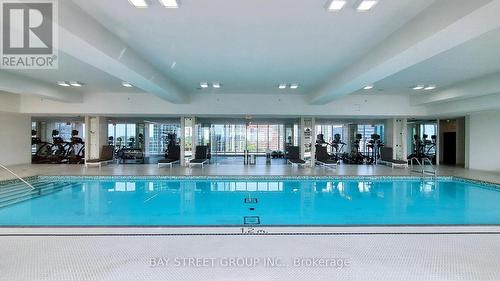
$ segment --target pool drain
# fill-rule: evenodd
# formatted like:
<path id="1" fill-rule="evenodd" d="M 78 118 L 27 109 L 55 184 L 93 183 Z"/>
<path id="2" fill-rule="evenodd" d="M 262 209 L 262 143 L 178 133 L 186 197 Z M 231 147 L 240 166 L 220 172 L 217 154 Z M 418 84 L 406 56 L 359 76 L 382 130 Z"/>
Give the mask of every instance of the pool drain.
<path id="1" fill-rule="evenodd" d="M 256 204 L 258 203 L 258 199 L 256 198 L 245 198 L 244 201 L 244 203 L 249 204 Z"/>
<path id="2" fill-rule="evenodd" d="M 244 224 L 247 225 L 255 225 L 260 224 L 260 217 L 258 216 L 245 216 L 244 219 Z"/>

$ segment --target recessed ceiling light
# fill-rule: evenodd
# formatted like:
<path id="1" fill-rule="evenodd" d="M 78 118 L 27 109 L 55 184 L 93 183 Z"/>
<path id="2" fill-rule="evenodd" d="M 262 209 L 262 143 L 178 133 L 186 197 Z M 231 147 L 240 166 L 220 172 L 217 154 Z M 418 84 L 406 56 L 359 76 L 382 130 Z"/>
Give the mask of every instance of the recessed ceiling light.
<path id="1" fill-rule="evenodd" d="M 423 89 L 425 90 L 432 90 L 436 89 L 436 85 L 428 85 L 428 86 Z"/>
<path id="2" fill-rule="evenodd" d="M 215 82 L 212 84 L 213 88 L 220 88 L 221 87 L 220 83 L 216 82 Z"/>
<path id="3" fill-rule="evenodd" d="M 71 85 L 67 82 L 63 81 L 58 81 L 57 83 L 59 86 L 68 87 Z"/>
<path id="4" fill-rule="evenodd" d="M 329 3 L 328 8 L 328 10 L 331 11 L 338 11 L 342 10 L 347 2 L 348 1 L 342 0 L 333 0 Z"/>
<path id="5" fill-rule="evenodd" d="M 201 82 L 200 85 L 201 88 L 208 88 L 208 82 Z"/>
<path id="6" fill-rule="evenodd" d="M 363 88 L 365 90 L 369 90 L 374 88 L 374 86 L 372 85 L 368 85 Z"/>
<path id="7" fill-rule="evenodd" d="M 286 89 L 287 85 L 284 83 L 280 83 L 282 84 L 279 84 L 278 88 L 281 89 Z"/>
<path id="8" fill-rule="evenodd" d="M 148 5 L 146 1 L 147 0 L 129 0 L 129 1 L 134 7 L 139 8 L 147 8 L 148 6 Z"/>
<path id="9" fill-rule="evenodd" d="M 423 85 L 418 85 L 412 88 L 414 90 L 421 90 L 425 88 L 425 86 Z"/>
<path id="10" fill-rule="evenodd" d="M 81 87 L 83 84 L 77 81 L 71 81 L 69 84 L 72 86 L 77 87 Z"/>
<path id="11" fill-rule="evenodd" d="M 364 0 L 360 2 L 357 8 L 358 11 L 368 11 L 372 9 L 378 2 L 378 0 Z"/>
<path id="12" fill-rule="evenodd" d="M 133 85 L 129 83 L 124 81 L 123 83 L 122 81 L 122 85 L 123 87 L 132 88 L 133 86 Z"/>
<path id="13" fill-rule="evenodd" d="M 179 2 L 176 0 L 160 0 L 160 3 L 166 8 L 179 8 Z"/>
<path id="14" fill-rule="evenodd" d="M 299 85 L 298 83 L 294 83 L 290 85 L 290 88 L 292 89 L 296 89 L 300 86 Z"/>

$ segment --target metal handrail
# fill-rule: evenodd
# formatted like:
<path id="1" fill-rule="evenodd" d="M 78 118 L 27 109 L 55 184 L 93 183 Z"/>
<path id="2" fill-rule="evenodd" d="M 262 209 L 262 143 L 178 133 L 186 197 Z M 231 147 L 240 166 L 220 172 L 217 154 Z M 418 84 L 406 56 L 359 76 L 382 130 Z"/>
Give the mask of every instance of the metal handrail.
<path id="1" fill-rule="evenodd" d="M 30 187 L 31 190 L 35 190 L 36 188 L 34 187 L 29 183 L 23 179 L 15 173 L 6 167 L 4 165 L 0 164 L 0 167 L 4 169 L 13 175 L 18 179 L 24 183 L 29 187 Z"/>
<path id="2" fill-rule="evenodd" d="M 436 175 L 437 173 L 430 159 L 426 157 L 422 158 L 423 161 L 421 163 L 420 160 L 418 158 L 414 157 L 412 158 L 411 159 L 411 168 L 413 172 L 419 172 L 423 174 L 427 174 L 425 173 Z M 418 170 L 413 169 L 413 164 L 415 160 L 421 169 L 420 171 Z M 425 166 L 426 160 L 432 169 L 431 171 L 425 170 Z"/>

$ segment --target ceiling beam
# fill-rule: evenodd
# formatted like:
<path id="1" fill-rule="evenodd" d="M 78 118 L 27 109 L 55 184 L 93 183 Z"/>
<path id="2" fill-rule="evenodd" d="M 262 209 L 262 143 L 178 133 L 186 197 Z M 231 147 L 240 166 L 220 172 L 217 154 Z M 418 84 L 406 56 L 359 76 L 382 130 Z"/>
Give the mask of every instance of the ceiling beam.
<path id="1" fill-rule="evenodd" d="M 188 97 L 175 82 L 165 76 L 137 53 L 131 49 L 117 36 L 109 31 L 75 4 L 71 1 L 59 1 L 59 50 L 71 56 L 119 79 L 130 83 L 136 87 L 170 102 L 175 103 L 187 103 Z"/>
<path id="2" fill-rule="evenodd" d="M 322 104 L 357 91 L 367 85 L 372 84 L 394 74 L 462 44 L 485 33 L 500 27 L 500 18 L 498 14 L 500 7 L 500 0 L 439 0 L 425 10 L 414 19 L 386 39 L 360 60 L 329 80 L 311 97 L 311 104 Z"/>
<path id="3" fill-rule="evenodd" d="M 0 91 L 23 95 L 34 95 L 58 101 L 78 103 L 83 101 L 82 95 L 79 90 L 56 86 L 24 76 L 22 76 L 5 71 L 0 71 Z"/>
<path id="4" fill-rule="evenodd" d="M 412 105 L 422 105 L 436 103 L 440 103 L 465 99 L 498 93 L 500 93 L 500 73 L 496 73 L 465 81 L 455 84 L 440 91 L 424 94 L 423 95 L 415 94 L 411 96 L 410 101 Z"/>
<path id="5" fill-rule="evenodd" d="M 498 111 L 500 107 L 500 92 L 496 93 L 482 96 L 450 101 L 449 102 L 441 103 L 428 104 L 426 107 L 429 112 L 440 113 L 436 116 L 456 116 L 469 114 L 475 112 L 494 110 Z"/>

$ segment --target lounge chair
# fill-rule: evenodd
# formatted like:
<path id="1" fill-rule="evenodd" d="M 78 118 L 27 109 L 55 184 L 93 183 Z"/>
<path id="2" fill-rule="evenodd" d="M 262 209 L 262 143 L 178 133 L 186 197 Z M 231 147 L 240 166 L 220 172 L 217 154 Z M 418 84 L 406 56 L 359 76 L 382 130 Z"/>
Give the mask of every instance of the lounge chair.
<path id="1" fill-rule="evenodd" d="M 114 162 L 114 146 L 112 145 L 105 145 L 104 147 L 103 145 L 100 155 L 101 156 L 97 159 L 93 159 L 85 160 L 85 167 L 92 166 L 98 166 L 100 169 L 102 166 L 102 164 L 107 164 L 111 162 Z"/>
<path id="2" fill-rule="evenodd" d="M 176 145 L 169 149 L 168 153 L 168 157 L 166 159 L 162 159 L 158 161 L 158 168 L 168 165 L 170 169 L 171 168 L 173 167 L 173 164 L 180 163 L 180 146 L 178 146 Z"/>
<path id="3" fill-rule="evenodd" d="M 318 164 L 327 167 L 335 167 L 338 165 L 339 161 L 330 159 L 329 154 L 328 156 L 327 148 L 323 146 L 316 146 L 316 164 Z"/>
<path id="4" fill-rule="evenodd" d="M 195 158 L 189 161 L 189 167 L 191 167 L 197 165 L 201 165 L 202 169 L 209 161 L 208 156 L 208 150 L 207 146 L 197 146 L 195 149 Z"/>
<path id="5" fill-rule="evenodd" d="M 289 146 L 288 149 L 287 159 L 287 163 L 294 165 L 304 165 L 307 163 L 302 159 L 300 157 L 300 148 L 297 146 Z"/>
<path id="6" fill-rule="evenodd" d="M 401 160 L 397 160 L 393 159 L 393 149 L 390 147 L 381 147 L 380 150 L 380 158 L 377 163 L 379 163 L 391 166 L 392 168 L 397 167 L 409 168 L 408 167 L 408 161 Z"/>

